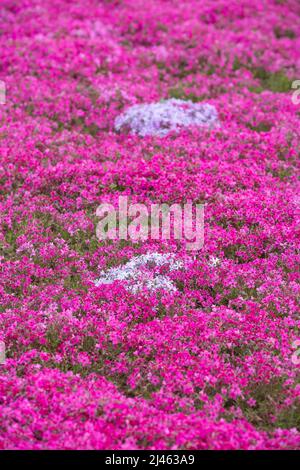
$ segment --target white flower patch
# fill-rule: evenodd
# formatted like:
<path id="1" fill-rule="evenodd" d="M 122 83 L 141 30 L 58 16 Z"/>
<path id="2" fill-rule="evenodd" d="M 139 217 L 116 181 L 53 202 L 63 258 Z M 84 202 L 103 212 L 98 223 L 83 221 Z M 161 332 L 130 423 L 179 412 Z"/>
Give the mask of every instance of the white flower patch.
<path id="1" fill-rule="evenodd" d="M 212 267 L 216 267 L 220 265 L 221 265 L 221 259 L 217 257 L 211 256 L 208 264 L 210 264 L 208 265 Z"/>
<path id="2" fill-rule="evenodd" d="M 206 103 L 195 103 L 178 99 L 170 99 L 156 103 L 135 105 L 129 108 L 115 119 L 115 130 L 119 132 L 129 132 L 143 136 L 164 136 L 171 131 L 176 131 L 191 126 L 206 127 L 210 128 L 214 126 L 218 125 L 218 115 L 215 107 Z"/>
<path id="3" fill-rule="evenodd" d="M 157 290 L 161 289 L 173 292 L 177 290 L 173 283 L 168 276 L 157 273 L 157 268 L 166 265 L 169 272 L 182 268 L 183 264 L 180 260 L 176 260 L 174 254 L 163 254 L 154 252 L 139 256 L 136 256 L 124 265 L 118 267 L 110 268 L 109 270 L 101 272 L 101 277 L 95 281 L 95 285 L 98 286 L 104 284 L 111 284 L 115 281 L 128 281 L 126 288 L 131 292 L 135 293 L 144 288 L 151 290 Z"/>

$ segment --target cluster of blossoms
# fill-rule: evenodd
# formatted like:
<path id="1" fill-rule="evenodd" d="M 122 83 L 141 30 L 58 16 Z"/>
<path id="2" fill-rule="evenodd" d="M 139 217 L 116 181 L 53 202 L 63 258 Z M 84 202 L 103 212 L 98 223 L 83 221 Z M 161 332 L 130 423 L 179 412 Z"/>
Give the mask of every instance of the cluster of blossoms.
<path id="1" fill-rule="evenodd" d="M 300 449 L 300 370 L 293 346 L 300 336 L 299 200 L 300 108 L 292 102 L 291 82 L 300 78 L 300 5 L 298 0 L 185 0 L 148 0 L 146 9 L 144 0 L 75 0 L 2 0 L 0 12 L 1 81 L 6 83 L 6 102 L 0 106 L 0 338 L 5 345 L 6 362 L 0 365 L 0 449 Z M 97 207 L 104 202 L 116 206 L 120 195 L 128 197 L 129 203 L 183 205 L 188 201 L 205 205 L 204 246 L 191 257 L 180 240 L 97 240 Z M 178 109 L 162 128 L 156 119 L 170 103 Z M 121 126 L 129 116 L 128 129 Z"/>
<path id="2" fill-rule="evenodd" d="M 194 103 L 190 101 L 186 101 L 172 98 L 158 103 L 137 105 L 132 106 L 122 114 L 115 119 L 115 128 L 118 132 L 127 130 L 135 134 L 142 136 L 163 136 L 172 131 L 177 131 L 184 127 L 199 126 L 211 127 L 217 123 L 217 112 L 214 106 L 207 104 Z"/>
<path id="3" fill-rule="evenodd" d="M 154 252 L 144 255 L 136 256 L 124 265 L 116 268 L 111 268 L 106 272 L 101 272 L 102 276 L 96 281 L 96 285 L 111 284 L 116 281 L 130 281 L 128 287 L 129 290 L 135 293 L 145 288 L 151 290 L 163 289 L 169 291 L 174 291 L 176 288 L 170 279 L 165 275 L 157 273 L 157 268 L 168 265 L 168 271 L 173 271 L 182 268 L 183 264 L 180 260 L 176 260 L 173 254 L 163 254 Z"/>

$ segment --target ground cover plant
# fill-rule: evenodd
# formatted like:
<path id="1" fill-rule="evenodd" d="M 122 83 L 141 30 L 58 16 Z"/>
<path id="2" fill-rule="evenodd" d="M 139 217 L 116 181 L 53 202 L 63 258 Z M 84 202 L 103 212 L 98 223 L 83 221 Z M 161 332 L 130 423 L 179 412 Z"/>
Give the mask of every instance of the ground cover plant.
<path id="1" fill-rule="evenodd" d="M 299 189 L 300 105 L 293 97 L 292 82 L 300 79 L 300 3 L 296 0 L 148 0 L 147 9 L 143 0 L 2 0 L 0 12 L 0 80 L 5 89 L 5 103 L 0 104 L 0 340 L 5 347 L 6 360 L 0 366 L 0 449 L 300 449 L 300 367 L 294 342 L 300 339 L 299 235 L 300 199 Z M 99 240 L 96 235 L 97 207 L 104 202 L 117 204 L 119 196 L 127 196 L 131 203 L 201 204 L 205 206 L 204 245 L 197 253 L 188 253 L 184 240 Z M 218 126 L 184 126 L 150 135 L 114 124 L 133 106 L 165 102 L 172 99 L 216 109 Z M 143 283 L 132 270 L 137 263 L 145 265 L 152 278 Z M 176 269 L 171 269 L 162 259 L 176 260 Z"/>

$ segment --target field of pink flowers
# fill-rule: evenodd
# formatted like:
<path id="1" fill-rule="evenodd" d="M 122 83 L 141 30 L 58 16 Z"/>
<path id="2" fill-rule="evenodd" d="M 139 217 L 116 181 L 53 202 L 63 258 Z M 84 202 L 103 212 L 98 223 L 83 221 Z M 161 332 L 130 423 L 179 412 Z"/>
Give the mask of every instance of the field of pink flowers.
<path id="1" fill-rule="evenodd" d="M 148 0 L 86 0 L 0 0 L 0 78 L 6 87 L 6 103 L 0 105 L 0 339 L 6 346 L 6 362 L 0 365 L 0 449 L 300 449 L 300 366 L 293 359 L 293 342 L 300 339 L 299 231 L 300 209 L 299 176 L 300 134 L 300 106 L 292 102 L 291 82 L 300 78 L 300 3 L 296 0 Z M 205 239 L 203 248 L 193 257 L 179 240 L 162 241 L 98 240 L 96 236 L 96 208 L 103 202 L 116 202 L 120 195 L 148 206 L 154 202 L 183 204 L 188 200 L 205 205 Z M 115 131 L 114 120 L 131 106 L 170 98 L 213 105 L 218 113 L 219 125 L 213 129 L 189 127 L 161 136 L 143 136 Z M 121 267 L 137 256 L 152 253 L 172 253 L 181 263 L 178 270 L 161 267 L 174 288 L 128 290 L 126 280 L 107 284 L 95 283 L 102 272 Z"/>

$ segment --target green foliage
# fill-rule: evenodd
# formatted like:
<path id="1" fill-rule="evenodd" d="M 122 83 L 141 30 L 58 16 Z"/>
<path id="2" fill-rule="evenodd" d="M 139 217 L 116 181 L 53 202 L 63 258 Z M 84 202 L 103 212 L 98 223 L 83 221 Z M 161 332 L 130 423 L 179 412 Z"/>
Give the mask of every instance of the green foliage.
<path id="1" fill-rule="evenodd" d="M 266 121 L 263 121 L 258 124 L 254 125 L 250 123 L 247 123 L 247 127 L 254 131 L 259 132 L 269 132 L 273 126 L 272 125 L 272 124 Z"/>
<path id="2" fill-rule="evenodd" d="M 253 91 L 260 92 L 264 90 L 269 90 L 276 93 L 280 93 L 289 92 L 291 89 L 291 85 L 292 81 L 286 75 L 284 71 L 278 71 L 273 73 L 268 71 L 262 67 L 257 67 L 252 70 L 253 76 L 260 81 L 260 88 L 254 88 Z"/>
<path id="3" fill-rule="evenodd" d="M 284 379 L 276 377 L 272 379 L 267 383 L 260 382 L 252 386 L 251 390 L 249 392 L 251 397 L 256 402 L 254 406 L 250 406 L 247 400 L 240 399 L 232 401 L 227 405 L 240 407 L 247 420 L 256 427 L 268 431 L 272 431 L 277 428 L 288 429 L 295 428 L 300 432 L 300 404 L 297 400 L 292 404 L 284 407 L 283 402 L 285 395 L 283 387 Z"/>
<path id="4" fill-rule="evenodd" d="M 274 33 L 277 39 L 285 38 L 294 39 L 296 38 L 296 35 L 294 31 L 290 29 L 283 29 L 278 26 L 277 25 L 274 29 Z"/>
<path id="5" fill-rule="evenodd" d="M 168 98 L 174 98 L 184 100 L 189 100 L 195 103 L 202 101 L 206 97 L 202 95 L 197 95 L 193 93 L 189 93 L 184 89 L 183 85 L 179 85 L 176 87 L 170 88 L 168 92 Z"/>
<path id="6" fill-rule="evenodd" d="M 47 347 L 47 348 L 50 352 L 55 353 L 57 349 L 61 342 L 60 335 L 60 326 L 57 324 L 53 323 L 48 326 L 46 333 Z"/>

